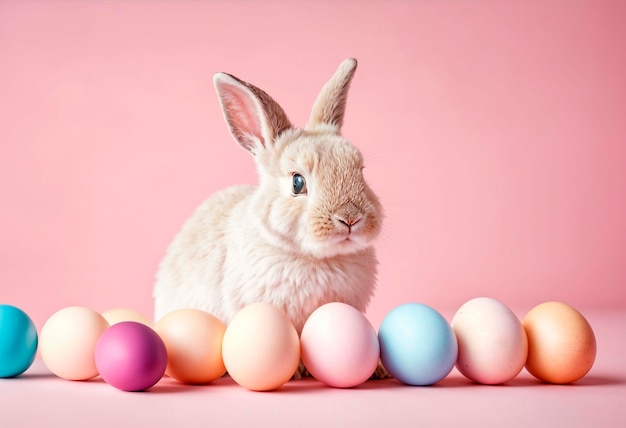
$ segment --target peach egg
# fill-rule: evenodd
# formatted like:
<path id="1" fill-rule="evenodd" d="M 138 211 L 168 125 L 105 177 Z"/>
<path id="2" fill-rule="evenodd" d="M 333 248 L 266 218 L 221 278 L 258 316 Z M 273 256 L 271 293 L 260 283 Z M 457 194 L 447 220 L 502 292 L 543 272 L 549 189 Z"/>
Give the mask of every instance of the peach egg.
<path id="1" fill-rule="evenodd" d="M 59 310 L 48 319 L 42 328 L 39 341 L 40 354 L 44 363 L 55 375 L 68 380 L 86 380 L 98 375 L 95 359 L 95 352 L 96 344 L 100 336 L 109 326 L 105 318 L 98 313 L 88 308 L 77 306 L 72 306 Z"/>
<path id="2" fill-rule="evenodd" d="M 166 345 L 168 357 L 167 374 L 181 382 L 191 384 L 206 384 L 222 376 L 226 371 L 222 357 L 222 341 L 226 327 L 219 319 L 207 312 L 195 309 L 179 309 L 167 314 L 156 323 L 155 329 Z"/>
<path id="3" fill-rule="evenodd" d="M 226 329 L 223 339 L 222 348 L 223 361 L 230 376 L 240 385 L 250 390 L 257 391 L 267 391 L 277 389 L 289 380 L 295 373 L 300 360 L 300 343 L 297 331 L 287 316 L 280 310 L 272 305 L 264 303 L 256 303 L 247 306 L 236 313 Z"/>
<path id="4" fill-rule="evenodd" d="M 528 339 L 529 347 L 526 368 L 532 375 L 546 382 L 558 384 L 572 383 L 586 375 L 593 365 L 596 355 L 596 342 L 594 333 L 590 325 L 583 315 L 569 305 L 559 302 L 546 302 L 535 307 L 524 318 L 523 323 Z"/>

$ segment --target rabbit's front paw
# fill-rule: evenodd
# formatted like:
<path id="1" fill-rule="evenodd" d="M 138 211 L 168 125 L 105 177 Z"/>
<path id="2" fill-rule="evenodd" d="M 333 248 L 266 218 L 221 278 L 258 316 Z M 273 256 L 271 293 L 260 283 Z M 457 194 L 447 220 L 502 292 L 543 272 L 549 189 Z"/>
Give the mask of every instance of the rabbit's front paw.
<path id="1" fill-rule="evenodd" d="M 391 376 L 388 372 L 384 367 L 380 361 L 375 371 L 370 378 L 370 380 L 378 380 L 391 378 Z"/>
<path id="2" fill-rule="evenodd" d="M 308 370 L 306 368 L 302 362 L 300 362 L 297 370 L 294 375 L 293 374 L 292 380 L 299 380 L 307 378 L 312 376 Z"/>

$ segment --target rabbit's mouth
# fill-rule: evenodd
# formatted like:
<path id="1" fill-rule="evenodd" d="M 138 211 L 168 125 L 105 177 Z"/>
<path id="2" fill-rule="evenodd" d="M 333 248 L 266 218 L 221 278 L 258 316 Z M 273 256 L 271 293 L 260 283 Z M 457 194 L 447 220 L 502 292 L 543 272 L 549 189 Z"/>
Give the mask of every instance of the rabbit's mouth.
<path id="1" fill-rule="evenodd" d="M 360 227 L 356 227 L 352 226 L 340 228 L 333 239 L 331 245 L 338 245 L 348 252 L 356 250 L 370 245 L 369 240 Z"/>
<path id="2" fill-rule="evenodd" d="M 352 227 L 348 227 L 348 229 L 342 232 L 343 234 L 343 242 L 352 241 L 356 238 L 358 240 L 360 235 L 362 235 L 362 234 L 359 229 L 359 228 Z"/>
<path id="3" fill-rule="evenodd" d="M 327 235 L 322 239 L 316 241 L 312 246 L 310 240 L 308 245 L 304 245 L 301 249 L 318 258 L 324 258 L 333 257 L 339 255 L 344 255 L 358 252 L 373 245 L 367 234 L 360 230 L 344 228 L 336 231 L 329 235 Z"/>

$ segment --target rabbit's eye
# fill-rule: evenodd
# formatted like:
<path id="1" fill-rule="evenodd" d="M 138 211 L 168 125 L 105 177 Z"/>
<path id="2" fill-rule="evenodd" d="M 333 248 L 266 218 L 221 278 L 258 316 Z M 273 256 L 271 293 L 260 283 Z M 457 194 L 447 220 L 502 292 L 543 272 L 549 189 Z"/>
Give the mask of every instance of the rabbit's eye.
<path id="1" fill-rule="evenodd" d="M 306 194 L 306 183 L 305 178 L 301 175 L 297 173 L 294 173 L 292 177 L 292 190 L 294 195 L 297 195 Z"/>

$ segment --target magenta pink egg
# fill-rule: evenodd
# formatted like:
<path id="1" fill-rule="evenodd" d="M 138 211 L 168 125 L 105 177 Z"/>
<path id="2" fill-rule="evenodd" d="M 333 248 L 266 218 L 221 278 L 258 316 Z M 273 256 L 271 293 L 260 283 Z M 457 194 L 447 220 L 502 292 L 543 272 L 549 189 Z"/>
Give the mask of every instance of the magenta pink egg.
<path id="1" fill-rule="evenodd" d="M 101 376 L 109 384 L 121 390 L 128 391 L 142 391 L 148 389 L 154 385 L 163 377 L 167 364 L 167 352 L 164 343 L 155 331 L 143 324 L 136 322 L 129 321 L 116 324 L 107 329 L 100 337 L 96 345 L 95 355 L 96 365 Z"/>

